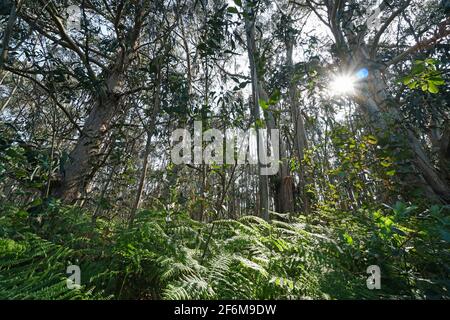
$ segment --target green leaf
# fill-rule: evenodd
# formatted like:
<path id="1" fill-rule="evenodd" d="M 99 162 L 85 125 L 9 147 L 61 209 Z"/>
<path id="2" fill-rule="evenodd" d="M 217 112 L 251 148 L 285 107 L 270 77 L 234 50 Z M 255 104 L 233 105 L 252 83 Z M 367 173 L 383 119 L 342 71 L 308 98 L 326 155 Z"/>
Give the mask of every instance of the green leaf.
<path id="1" fill-rule="evenodd" d="M 389 167 L 393 164 L 388 160 L 384 160 L 379 163 L 384 167 Z"/>
<path id="2" fill-rule="evenodd" d="M 426 68 L 424 64 L 422 63 L 418 64 L 414 65 L 414 66 L 411 71 L 412 74 L 416 75 L 421 73 L 425 71 Z"/>
<path id="3" fill-rule="evenodd" d="M 347 244 L 352 245 L 353 243 L 353 239 L 348 233 L 344 233 L 344 235 L 343 236 L 347 243 Z"/>
<path id="4" fill-rule="evenodd" d="M 432 82 L 428 81 L 428 91 L 431 93 L 435 94 L 439 92 L 439 88 Z"/>
<path id="5" fill-rule="evenodd" d="M 434 83 L 436 85 L 444 85 L 445 83 L 445 81 L 441 78 L 443 77 L 437 76 L 433 76 L 428 79 L 428 81 Z"/>
<path id="6" fill-rule="evenodd" d="M 30 204 L 31 207 L 33 207 L 41 205 L 43 201 L 42 202 L 42 198 L 37 198 L 33 200 Z"/>
<path id="7" fill-rule="evenodd" d="M 409 83 L 408 86 L 410 89 L 416 89 L 418 84 L 417 81 L 413 81 Z"/>
<path id="8" fill-rule="evenodd" d="M 412 81 L 413 83 L 413 77 L 411 76 L 406 76 L 400 79 L 401 81 L 404 85 L 409 85 Z"/>
<path id="9" fill-rule="evenodd" d="M 269 100 L 269 104 L 271 105 L 275 105 L 280 100 L 281 96 L 281 94 L 279 90 L 277 88 L 270 97 Z"/>
<path id="10" fill-rule="evenodd" d="M 261 119 L 257 119 L 255 122 L 257 128 L 263 128 L 264 126 L 264 121 Z"/>
<path id="11" fill-rule="evenodd" d="M 428 89 L 428 84 L 426 83 L 421 86 L 422 91 L 427 91 Z"/>
<path id="12" fill-rule="evenodd" d="M 239 12 L 237 8 L 235 7 L 228 7 L 227 10 L 229 13 L 235 14 L 239 14 Z"/>
<path id="13" fill-rule="evenodd" d="M 261 274 L 262 276 L 266 277 L 268 276 L 268 272 L 265 269 L 265 268 L 258 264 L 246 258 L 242 257 L 237 257 L 237 260 L 239 260 L 243 266 L 254 270 Z"/>
<path id="14" fill-rule="evenodd" d="M 236 5 L 240 7 L 242 7 L 242 3 L 241 0 L 233 0 Z"/>
<path id="15" fill-rule="evenodd" d="M 367 143 L 374 145 L 378 143 L 378 139 L 374 136 L 373 135 L 369 135 L 365 138 L 367 138 Z"/>
<path id="16" fill-rule="evenodd" d="M 395 170 L 390 170 L 386 172 L 386 175 L 390 176 L 394 176 L 396 172 Z"/>
<path id="17" fill-rule="evenodd" d="M 264 110 L 267 110 L 269 108 L 269 104 L 264 100 L 263 99 L 259 99 L 259 103 L 260 107 Z"/>

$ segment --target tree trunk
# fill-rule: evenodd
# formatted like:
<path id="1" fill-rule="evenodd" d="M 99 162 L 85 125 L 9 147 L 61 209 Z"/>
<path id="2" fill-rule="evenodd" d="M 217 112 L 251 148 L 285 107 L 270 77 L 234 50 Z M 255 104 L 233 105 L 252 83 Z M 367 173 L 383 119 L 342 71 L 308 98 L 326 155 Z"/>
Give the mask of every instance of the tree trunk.
<path id="1" fill-rule="evenodd" d="M 133 223 L 136 213 L 140 206 L 144 187 L 146 181 L 148 169 L 148 159 L 150 154 L 151 148 L 151 143 L 152 133 L 149 131 L 147 131 L 147 136 L 145 150 L 143 158 L 141 173 L 138 187 L 136 191 L 136 197 L 134 202 L 133 205 L 130 216 L 130 225 Z"/>
<path id="2" fill-rule="evenodd" d="M 441 176 L 433 165 L 415 134 L 410 128 L 403 124 L 403 120 L 397 106 L 393 101 L 387 92 L 386 85 L 379 70 L 369 70 L 370 75 L 367 81 L 367 85 L 362 86 L 360 95 L 356 97 L 356 101 L 369 116 L 379 133 L 384 134 L 388 128 L 388 121 L 391 120 L 397 128 L 397 134 L 403 136 L 407 142 L 407 146 L 412 154 L 410 161 L 414 166 L 423 179 L 425 190 L 432 190 L 431 200 L 435 201 L 439 199 L 445 203 L 450 203 L 450 189 L 448 184 Z"/>
<path id="3" fill-rule="evenodd" d="M 86 121 L 76 144 L 64 166 L 61 183 L 52 190 L 52 195 L 62 198 L 63 202 L 74 203 L 84 193 L 93 177 L 95 173 L 99 168 L 100 162 L 99 156 L 101 156 L 99 150 L 109 129 L 114 116 L 120 112 L 120 96 L 119 92 L 122 87 L 126 71 L 137 51 L 145 13 L 143 0 L 140 0 L 133 3 L 135 5 L 134 24 L 123 43 L 118 48 L 114 62 L 109 68 L 103 70 L 104 79 L 98 88 L 98 92 L 93 93 L 94 103 Z M 81 51 L 74 42 L 72 46 L 79 49 L 74 49 L 78 54 L 82 56 Z M 89 65 L 88 60 L 83 56 L 87 65 Z"/>
<path id="4" fill-rule="evenodd" d="M 289 161 L 287 157 L 285 144 L 280 140 L 280 160 L 281 158 L 280 169 L 277 178 L 277 195 L 276 199 L 277 207 L 277 212 L 286 213 L 290 212 L 290 213 L 294 212 L 293 180 L 290 174 L 289 165 Z"/>
<path id="5" fill-rule="evenodd" d="M 260 150 L 263 142 L 260 142 L 260 121 L 259 92 L 258 77 L 255 59 L 256 48 L 255 39 L 254 17 L 250 21 L 250 15 L 246 15 L 245 22 L 245 26 L 247 45 L 247 49 L 251 73 L 252 89 L 252 105 L 253 103 L 252 111 L 253 119 L 256 125 L 257 135 L 258 170 L 259 176 L 259 209 L 258 211 L 263 219 L 268 220 L 269 218 L 269 193 L 268 176 L 261 174 L 262 166 L 261 162 L 259 158 L 262 151 Z M 253 12 L 252 15 L 254 15 L 253 9 L 249 9 Z"/>
<path id="6" fill-rule="evenodd" d="M 294 69 L 293 62 L 293 39 L 289 36 L 285 43 L 286 47 L 286 61 L 290 74 L 289 78 L 290 82 L 289 89 L 289 95 L 290 109 L 294 125 L 294 147 L 298 161 L 301 164 L 304 158 L 304 153 L 307 146 L 307 140 L 303 117 L 297 99 L 297 89 L 293 74 Z M 300 182 L 299 189 L 302 202 L 302 208 L 307 214 L 310 210 L 309 200 L 305 192 L 306 180 L 305 171 L 302 166 L 300 166 Z"/>
<path id="7" fill-rule="evenodd" d="M 108 131 L 113 117 L 119 110 L 119 99 L 113 92 L 106 95 L 100 94 L 91 111 L 85 123 L 81 134 L 73 151 L 71 152 L 62 172 L 62 182 L 52 193 L 56 196 L 62 198 L 65 202 L 74 203 L 83 194 L 96 171 L 100 162 L 99 156 L 99 150 L 106 134 Z"/>

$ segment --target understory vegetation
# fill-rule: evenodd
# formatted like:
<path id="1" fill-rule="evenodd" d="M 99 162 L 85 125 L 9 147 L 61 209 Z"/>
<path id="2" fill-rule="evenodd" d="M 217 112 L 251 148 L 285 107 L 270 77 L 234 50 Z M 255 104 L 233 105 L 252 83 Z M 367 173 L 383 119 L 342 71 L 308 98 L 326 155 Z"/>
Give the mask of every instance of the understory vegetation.
<path id="1" fill-rule="evenodd" d="M 448 298 L 448 268 L 450 256 L 448 252 L 450 221 L 444 207 L 434 206 L 425 210 L 399 202 L 392 207 L 360 209 L 354 212 L 322 211 L 310 216 L 294 216 L 275 214 L 270 222 L 254 216 L 246 216 L 236 220 L 219 220 L 206 224 L 192 220 L 184 212 L 141 211 L 132 227 L 98 218 L 93 225 L 89 213 L 74 207 L 63 206 L 57 201 L 48 204 L 48 208 L 34 216 L 14 206 L 3 206 L 0 222 L 0 299 L 282 299 L 399 299 Z M 379 265 L 382 271 L 382 289 L 371 291 L 366 288 L 366 267 L 371 264 Z M 80 265 L 82 288 L 69 290 L 66 286 L 66 265 Z"/>

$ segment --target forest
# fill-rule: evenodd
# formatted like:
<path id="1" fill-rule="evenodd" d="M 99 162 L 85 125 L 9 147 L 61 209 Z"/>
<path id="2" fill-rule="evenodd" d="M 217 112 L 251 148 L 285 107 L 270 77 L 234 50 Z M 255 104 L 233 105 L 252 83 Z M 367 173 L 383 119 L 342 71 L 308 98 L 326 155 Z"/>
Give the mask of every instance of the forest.
<path id="1" fill-rule="evenodd" d="M 0 300 L 210 300 L 233 299 L 260 300 L 419 300 L 450 299 L 450 0 L 0 0 Z"/>

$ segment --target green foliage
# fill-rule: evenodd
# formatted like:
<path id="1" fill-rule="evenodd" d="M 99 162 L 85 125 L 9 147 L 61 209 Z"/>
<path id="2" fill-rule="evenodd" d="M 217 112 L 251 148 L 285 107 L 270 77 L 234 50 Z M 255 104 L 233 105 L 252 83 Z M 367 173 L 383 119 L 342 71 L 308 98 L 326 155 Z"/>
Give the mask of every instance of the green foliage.
<path id="1" fill-rule="evenodd" d="M 412 89 L 420 88 L 424 92 L 429 92 L 435 94 L 439 92 L 439 86 L 445 85 L 445 81 L 442 77 L 441 72 L 436 69 L 437 60 L 429 58 L 425 60 L 415 60 L 410 74 L 400 79 L 402 83 Z"/>
<path id="2" fill-rule="evenodd" d="M 127 299 L 266 299 L 431 298 L 448 297 L 448 254 L 449 230 L 448 207 L 434 206 L 422 212 L 416 207 L 400 202 L 391 207 L 365 209 L 349 212 L 328 208 L 307 216 L 291 217 L 274 213 L 275 220 L 268 222 L 254 216 L 247 216 L 237 220 L 219 220 L 207 224 L 196 222 L 183 213 L 170 212 L 171 219 L 167 219 L 167 212 L 141 210 L 132 228 L 124 227 L 123 223 L 109 223 L 100 219 L 93 225 L 87 213 L 77 208 L 62 206 L 57 202 L 52 202 L 38 214 L 40 222 L 26 212 L 10 206 L 2 206 L 0 221 L 0 299 L 102 299 L 106 298 Z M 366 267 L 377 263 L 382 269 L 382 291 L 371 291 L 366 288 Z M 82 274 L 82 287 L 78 290 L 67 290 L 65 283 L 65 268 L 71 264 L 79 264 Z"/>
<path id="3" fill-rule="evenodd" d="M 370 293 L 363 289 L 364 278 L 360 276 L 353 277 L 339 267 L 339 245 L 325 236 L 308 230 L 298 219 L 293 219 L 290 223 L 279 221 L 268 223 L 261 219 L 253 216 L 246 216 L 237 221 L 223 220 L 214 222 L 215 228 L 209 250 L 203 264 L 205 268 L 198 268 L 196 272 L 191 271 L 170 285 L 164 292 L 164 297 L 171 299 L 289 299 L 350 297 L 361 293 L 360 297 Z M 336 278 L 342 279 L 339 286 L 333 288 Z M 353 289 L 351 294 L 349 288 Z"/>
<path id="4" fill-rule="evenodd" d="M 102 297 L 93 293 L 91 289 L 89 290 L 84 287 L 72 290 L 68 290 L 66 285 L 65 270 L 71 256 L 74 253 L 66 247 L 56 245 L 33 234 L 29 233 L 18 236 L 18 240 L 0 238 L 0 299 L 43 299 L 47 300 L 56 299 L 98 299 Z"/>

